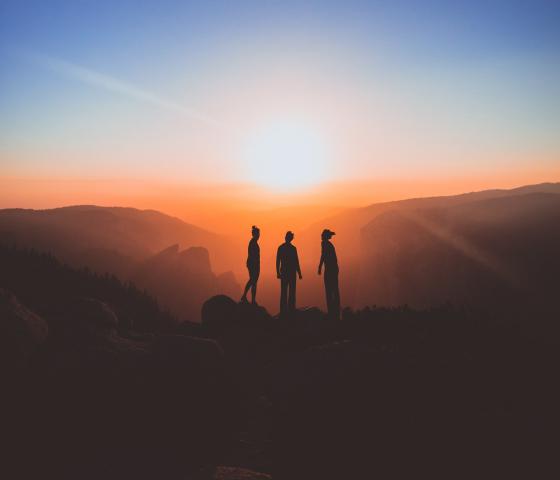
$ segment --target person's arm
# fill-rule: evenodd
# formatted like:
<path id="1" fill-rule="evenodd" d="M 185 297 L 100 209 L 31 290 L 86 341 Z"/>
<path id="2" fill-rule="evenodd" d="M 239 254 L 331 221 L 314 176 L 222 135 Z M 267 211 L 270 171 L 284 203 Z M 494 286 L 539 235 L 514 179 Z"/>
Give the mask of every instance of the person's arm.
<path id="1" fill-rule="evenodd" d="M 298 275 L 301 280 L 302 278 L 302 276 L 300 268 L 299 260 L 298 256 L 297 249 L 295 250 L 296 258 L 296 266 Z"/>
<path id="2" fill-rule="evenodd" d="M 321 254 L 320 261 L 318 269 L 318 274 L 321 275 L 322 269 L 322 267 L 324 263 L 324 249 L 322 245 L 321 250 Z"/>
<path id="3" fill-rule="evenodd" d="M 282 247 L 279 247 L 277 251 L 276 262 L 276 266 L 277 278 L 280 278 L 280 262 L 281 264 L 280 255 L 280 248 Z"/>

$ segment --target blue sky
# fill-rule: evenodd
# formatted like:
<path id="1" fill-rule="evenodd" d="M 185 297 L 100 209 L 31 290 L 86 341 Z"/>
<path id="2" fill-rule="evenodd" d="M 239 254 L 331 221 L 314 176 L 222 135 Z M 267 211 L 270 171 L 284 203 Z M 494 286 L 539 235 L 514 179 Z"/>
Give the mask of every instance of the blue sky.
<path id="1" fill-rule="evenodd" d="M 322 132 L 331 151 L 329 167 L 333 177 L 351 172 L 361 178 L 378 174 L 397 176 L 414 170 L 443 171 L 448 175 L 477 174 L 503 169 L 550 169 L 560 158 L 560 2 L 556 1 L 319 1 L 203 1 L 0 1 L 0 175 L 53 174 L 115 176 L 161 174 L 165 177 L 203 180 L 215 178 L 218 167 L 222 180 L 241 181 L 248 179 L 241 146 L 255 129 L 264 132 L 280 118 L 308 123 Z M 227 126 L 228 133 L 216 131 L 188 114 L 191 110 Z M 74 67 L 88 70 L 85 75 L 75 75 Z M 95 75 L 111 79 L 103 85 Z"/>

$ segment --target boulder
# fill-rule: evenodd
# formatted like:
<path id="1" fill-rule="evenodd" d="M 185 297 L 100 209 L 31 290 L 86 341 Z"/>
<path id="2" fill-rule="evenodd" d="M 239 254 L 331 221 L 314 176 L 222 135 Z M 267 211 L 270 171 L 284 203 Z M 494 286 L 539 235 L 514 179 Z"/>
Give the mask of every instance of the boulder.
<path id="1" fill-rule="evenodd" d="M 15 366 L 24 364 L 27 360 L 47 338 L 48 334 L 48 325 L 45 320 L 25 307 L 18 300 L 13 293 L 4 289 L 0 289 L 0 349 L 2 353 L 3 360 L 2 364 Z"/>
<path id="2" fill-rule="evenodd" d="M 226 295 L 216 295 L 207 300 L 202 306 L 201 317 L 203 327 L 212 333 L 221 333 L 234 328 L 238 330 L 246 328 L 259 327 L 264 323 L 268 323 L 272 318 L 264 307 L 244 302 L 238 303 Z"/>
<path id="3" fill-rule="evenodd" d="M 204 328 L 209 332 L 211 336 L 215 336 L 227 328 L 237 319 L 238 309 L 238 304 L 232 299 L 225 295 L 216 295 L 207 300 L 203 305 L 201 311 L 201 322 Z"/>

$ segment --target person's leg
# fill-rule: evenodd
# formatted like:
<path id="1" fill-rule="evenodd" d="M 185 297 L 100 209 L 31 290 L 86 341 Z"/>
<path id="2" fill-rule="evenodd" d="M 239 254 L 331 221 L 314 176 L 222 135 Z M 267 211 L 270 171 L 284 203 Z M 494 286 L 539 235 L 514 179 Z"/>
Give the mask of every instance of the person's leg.
<path id="1" fill-rule="evenodd" d="M 252 303 L 255 304 L 256 302 L 256 296 L 257 286 L 256 282 L 254 282 L 251 287 L 251 289 Z"/>
<path id="2" fill-rule="evenodd" d="M 333 304 L 335 319 L 340 319 L 340 295 L 339 290 L 338 273 L 335 274 L 333 281 Z"/>
<path id="3" fill-rule="evenodd" d="M 252 281 L 251 274 L 246 284 L 243 295 L 242 294 L 241 301 L 246 301 L 247 299 L 247 294 L 252 285 Z"/>
<path id="4" fill-rule="evenodd" d="M 280 306 L 280 314 L 283 315 L 286 313 L 287 301 L 287 291 L 288 283 L 286 278 L 282 277 L 281 280 L 281 285 Z"/>
<path id="5" fill-rule="evenodd" d="M 294 274 L 293 278 L 290 278 L 290 287 L 289 306 L 290 312 L 294 312 L 296 308 L 296 286 L 297 282 Z"/>
<path id="6" fill-rule="evenodd" d="M 338 319 L 340 315 L 340 301 L 338 285 L 338 273 L 328 273 L 326 272 L 324 277 L 325 285 L 325 289 L 327 301 L 327 308 L 329 317 L 334 319 Z"/>
<path id="7" fill-rule="evenodd" d="M 260 271 L 255 270 L 253 273 L 252 278 L 251 292 L 252 298 L 252 303 L 255 304 L 256 302 L 257 284 L 259 276 Z"/>
<path id="8" fill-rule="evenodd" d="M 329 278 L 326 272 L 324 274 L 324 279 L 325 295 L 327 310 L 327 311 L 330 316 L 331 310 L 331 298 L 330 285 Z"/>

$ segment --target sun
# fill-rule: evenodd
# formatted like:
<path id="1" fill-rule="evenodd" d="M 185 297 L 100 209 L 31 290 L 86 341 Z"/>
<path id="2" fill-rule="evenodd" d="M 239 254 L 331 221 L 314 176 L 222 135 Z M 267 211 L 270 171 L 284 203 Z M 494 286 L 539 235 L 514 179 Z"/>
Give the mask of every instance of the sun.
<path id="1" fill-rule="evenodd" d="M 310 124 L 296 121 L 278 121 L 265 124 L 252 131 L 248 137 L 244 150 L 243 160 L 246 168 L 247 177 L 256 184 L 276 190 L 291 190 L 316 185 L 329 176 L 329 158 L 327 144 L 324 136 L 319 129 Z"/>

